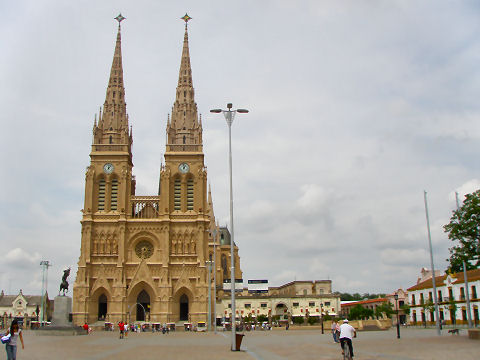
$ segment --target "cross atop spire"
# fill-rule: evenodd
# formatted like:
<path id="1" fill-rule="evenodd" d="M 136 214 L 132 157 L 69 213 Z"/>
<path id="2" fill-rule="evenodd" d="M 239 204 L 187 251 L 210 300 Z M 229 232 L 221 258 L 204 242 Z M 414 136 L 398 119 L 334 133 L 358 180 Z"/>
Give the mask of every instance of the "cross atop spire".
<path id="1" fill-rule="evenodd" d="M 121 15 L 121 13 L 119 13 L 119 15 L 115 18 L 114 19 L 118 21 L 120 27 L 120 23 L 124 20 L 127 19 Z"/>
<path id="2" fill-rule="evenodd" d="M 187 13 L 183 16 L 184 17 L 179 18 L 185 21 L 185 26 L 187 29 L 188 23 L 188 21 L 192 19 Z"/>

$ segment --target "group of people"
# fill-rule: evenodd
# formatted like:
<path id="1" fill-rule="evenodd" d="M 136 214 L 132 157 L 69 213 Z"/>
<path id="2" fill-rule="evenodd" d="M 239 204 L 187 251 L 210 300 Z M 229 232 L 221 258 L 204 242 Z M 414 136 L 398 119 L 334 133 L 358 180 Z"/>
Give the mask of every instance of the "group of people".
<path id="1" fill-rule="evenodd" d="M 332 321 L 332 325 L 331 327 L 333 338 L 335 343 L 340 343 L 342 350 L 342 355 L 344 353 L 345 345 L 346 343 L 349 348 L 351 357 L 354 357 L 352 339 L 356 336 L 356 332 L 354 328 L 348 323 L 348 319 L 344 319 L 342 325 L 339 325 L 336 321 Z"/>

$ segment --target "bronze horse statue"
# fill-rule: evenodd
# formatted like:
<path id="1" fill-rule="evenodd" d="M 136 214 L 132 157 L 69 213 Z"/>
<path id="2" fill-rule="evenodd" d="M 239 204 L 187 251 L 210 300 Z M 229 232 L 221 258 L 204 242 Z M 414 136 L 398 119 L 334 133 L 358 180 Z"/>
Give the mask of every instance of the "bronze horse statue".
<path id="1" fill-rule="evenodd" d="M 69 284 L 67 280 L 67 279 L 70 274 L 70 268 L 69 268 L 65 270 L 63 275 L 61 285 L 60 283 L 59 295 L 60 297 L 60 293 L 63 289 L 63 295 L 64 297 L 67 291 L 68 293 Z"/>

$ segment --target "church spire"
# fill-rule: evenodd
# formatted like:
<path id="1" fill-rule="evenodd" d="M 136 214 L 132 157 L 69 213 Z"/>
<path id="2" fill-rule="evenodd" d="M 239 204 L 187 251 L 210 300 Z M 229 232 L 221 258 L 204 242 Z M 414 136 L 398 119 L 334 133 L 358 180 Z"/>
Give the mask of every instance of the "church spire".
<path id="1" fill-rule="evenodd" d="M 128 144 L 129 133 L 128 118 L 126 111 L 125 92 L 123 77 L 123 71 L 121 47 L 121 22 L 126 19 L 120 14 L 114 19 L 118 21 L 118 29 L 115 48 L 105 100 L 103 107 L 103 113 L 98 123 L 98 127 L 97 136 L 95 140 L 96 143 L 124 144 Z"/>
<path id="2" fill-rule="evenodd" d="M 201 151 L 202 139 L 202 130 L 198 120 L 197 105 L 194 98 L 194 92 L 190 60 L 188 36 L 188 21 L 192 19 L 187 13 L 181 19 L 185 21 L 185 29 L 182 53 L 175 102 L 173 107 L 170 121 L 167 125 L 168 142 L 167 151 Z M 181 146 L 172 146 L 174 145 L 183 145 Z"/>

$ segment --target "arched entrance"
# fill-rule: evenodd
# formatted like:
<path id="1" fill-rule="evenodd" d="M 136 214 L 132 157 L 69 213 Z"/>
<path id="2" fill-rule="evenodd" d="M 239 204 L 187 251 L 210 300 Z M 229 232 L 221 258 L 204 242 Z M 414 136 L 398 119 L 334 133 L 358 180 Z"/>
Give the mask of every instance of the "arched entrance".
<path id="1" fill-rule="evenodd" d="M 148 293 L 144 290 L 143 290 L 138 294 L 137 298 L 136 321 L 144 321 L 148 320 L 144 317 L 146 316 L 145 312 L 148 314 L 150 311 L 150 297 Z"/>
<path id="2" fill-rule="evenodd" d="M 179 305 L 180 303 L 180 321 L 188 321 L 189 309 L 189 300 L 187 295 L 185 294 L 183 294 L 180 298 Z"/>
<path id="3" fill-rule="evenodd" d="M 288 307 L 283 303 L 279 303 L 275 306 L 275 310 L 274 315 L 278 316 L 278 320 L 288 320 Z"/>
<path id="4" fill-rule="evenodd" d="M 99 297 L 98 302 L 98 320 L 105 320 L 107 314 L 108 306 L 107 298 L 105 294 L 103 294 Z"/>

